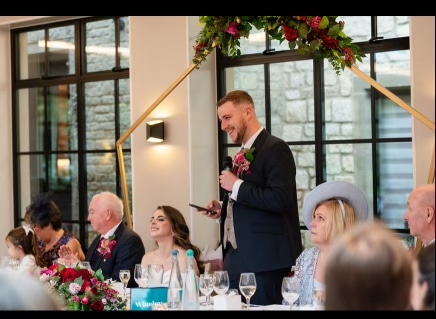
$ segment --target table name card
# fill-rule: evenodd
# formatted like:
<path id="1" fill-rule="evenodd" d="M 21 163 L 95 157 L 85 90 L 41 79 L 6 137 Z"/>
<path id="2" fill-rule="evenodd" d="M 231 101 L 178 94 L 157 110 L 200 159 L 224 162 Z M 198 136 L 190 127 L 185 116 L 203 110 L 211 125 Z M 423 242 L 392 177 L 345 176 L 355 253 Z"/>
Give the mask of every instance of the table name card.
<path id="1" fill-rule="evenodd" d="M 167 287 L 154 287 L 150 288 L 131 288 L 130 294 L 131 302 L 131 311 L 137 311 L 152 310 L 154 306 L 167 303 L 167 299 L 168 289 Z"/>

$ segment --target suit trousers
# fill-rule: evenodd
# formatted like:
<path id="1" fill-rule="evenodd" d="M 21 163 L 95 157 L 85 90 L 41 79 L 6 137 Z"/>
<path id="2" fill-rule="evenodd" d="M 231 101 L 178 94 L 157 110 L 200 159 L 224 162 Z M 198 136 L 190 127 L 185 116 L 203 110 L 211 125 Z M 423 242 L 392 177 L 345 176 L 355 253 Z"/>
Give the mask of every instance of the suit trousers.
<path id="1" fill-rule="evenodd" d="M 282 279 L 289 274 L 291 267 L 286 267 L 286 268 L 271 270 L 272 271 L 256 272 L 255 274 L 257 286 L 257 290 L 249 302 L 253 305 L 263 305 L 282 304 L 283 298 L 281 292 Z M 239 283 L 240 273 L 232 272 L 230 262 L 236 251 L 230 244 L 227 244 L 224 260 L 223 269 L 228 271 L 229 275 L 230 285 L 229 289 L 239 289 Z M 241 294 L 241 298 L 245 302 L 245 297 Z M 251 272 L 248 268 L 246 272 Z M 231 261 L 235 263 L 235 260 Z"/>

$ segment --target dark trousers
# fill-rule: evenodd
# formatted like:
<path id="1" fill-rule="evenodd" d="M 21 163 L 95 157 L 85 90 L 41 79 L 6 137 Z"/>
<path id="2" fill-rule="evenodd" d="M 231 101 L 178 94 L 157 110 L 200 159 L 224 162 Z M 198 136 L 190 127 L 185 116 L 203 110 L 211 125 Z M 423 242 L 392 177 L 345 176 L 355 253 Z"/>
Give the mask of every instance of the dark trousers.
<path id="1" fill-rule="evenodd" d="M 255 273 L 257 288 L 250 300 L 250 304 L 255 305 L 261 305 L 282 304 L 283 298 L 281 292 L 282 279 L 289 274 L 291 267 L 287 267 L 287 268 Z M 229 258 L 231 258 L 233 248 L 230 247 L 226 252 L 223 269 L 228 270 L 230 282 L 230 289 L 239 289 L 239 283 L 240 273 L 232 272 L 231 267 L 226 267 L 230 265 Z M 245 297 L 241 294 L 242 301 L 246 303 Z"/>

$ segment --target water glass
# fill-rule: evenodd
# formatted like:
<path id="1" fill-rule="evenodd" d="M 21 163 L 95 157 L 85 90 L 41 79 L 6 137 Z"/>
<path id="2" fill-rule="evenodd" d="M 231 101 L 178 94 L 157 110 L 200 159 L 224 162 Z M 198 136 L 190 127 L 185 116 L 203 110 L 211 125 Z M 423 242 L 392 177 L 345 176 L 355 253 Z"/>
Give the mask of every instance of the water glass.
<path id="1" fill-rule="evenodd" d="M 72 261 L 64 258 L 59 257 L 61 258 L 56 259 L 55 263 L 65 266 L 65 268 L 76 268 L 77 263 L 76 261 Z"/>
<path id="2" fill-rule="evenodd" d="M 90 265 L 90 262 L 88 261 L 80 261 L 76 264 L 78 265 L 80 269 L 87 269 L 88 271 L 92 271 L 92 269 Z"/>
<path id="3" fill-rule="evenodd" d="M 135 265 L 134 274 L 134 278 L 139 287 L 143 288 L 148 286 L 148 274 L 147 267 L 146 267 L 141 264 L 137 264 Z"/>
<path id="4" fill-rule="evenodd" d="M 228 290 L 230 285 L 228 272 L 223 270 L 219 270 L 221 271 L 215 271 L 213 274 L 214 279 L 213 290 L 219 295 L 225 295 Z"/>
<path id="5" fill-rule="evenodd" d="M 323 310 L 325 305 L 325 294 L 324 289 L 320 288 L 317 288 L 313 289 L 313 305 L 314 309 L 319 310 Z"/>
<path id="6" fill-rule="evenodd" d="M 147 286 L 150 287 L 157 287 L 162 286 L 163 277 L 164 269 L 163 264 L 148 264 L 147 266 L 148 282 Z"/>
<path id="7" fill-rule="evenodd" d="M 200 291 L 206 298 L 204 305 L 206 309 L 209 309 L 211 304 L 210 297 L 211 293 L 213 292 L 214 288 L 215 277 L 212 275 L 208 273 L 203 273 L 205 274 L 200 274 L 199 281 L 199 289 Z"/>
<path id="8" fill-rule="evenodd" d="M 17 259 L 13 258 L 8 255 L 6 256 L 2 256 L 1 259 L 0 268 L 3 269 L 13 270 L 17 270 L 20 264 L 20 263 Z"/>
<path id="9" fill-rule="evenodd" d="M 289 303 L 291 309 L 293 308 L 293 304 L 299 299 L 300 291 L 300 284 L 298 278 L 294 276 L 290 277 L 284 277 L 282 281 L 282 286 L 281 290 L 283 298 Z"/>
<path id="10" fill-rule="evenodd" d="M 298 299 L 298 306 L 300 310 L 312 310 L 314 309 L 312 300 L 312 296 L 304 297 L 303 297 L 300 295 Z"/>

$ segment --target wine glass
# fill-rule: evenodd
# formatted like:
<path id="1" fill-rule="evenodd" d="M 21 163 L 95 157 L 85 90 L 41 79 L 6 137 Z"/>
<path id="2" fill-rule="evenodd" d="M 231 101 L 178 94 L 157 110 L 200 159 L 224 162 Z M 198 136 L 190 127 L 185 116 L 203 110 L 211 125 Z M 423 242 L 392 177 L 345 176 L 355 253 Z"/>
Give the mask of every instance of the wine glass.
<path id="1" fill-rule="evenodd" d="M 324 309 L 325 303 L 325 293 L 323 288 L 317 288 L 313 289 L 313 305 L 314 309 L 319 310 L 320 310 Z"/>
<path id="2" fill-rule="evenodd" d="M 134 278 L 139 287 L 143 288 L 148 286 L 148 275 L 147 268 L 141 264 L 137 264 L 135 265 L 134 274 Z"/>
<path id="3" fill-rule="evenodd" d="M 119 275 L 119 277 L 122 283 L 123 283 L 124 294 L 125 298 L 127 296 L 126 291 L 127 285 L 130 279 L 130 270 L 120 270 Z"/>
<path id="4" fill-rule="evenodd" d="M 206 273 L 202 274 L 200 274 L 199 281 L 199 289 L 201 292 L 206 298 L 204 305 L 208 310 L 211 304 L 210 300 L 210 296 L 212 292 L 214 289 L 214 283 L 215 277 L 210 274 Z"/>
<path id="5" fill-rule="evenodd" d="M 282 286 L 281 290 L 283 298 L 289 303 L 290 307 L 291 310 L 293 306 L 293 303 L 297 301 L 299 299 L 300 289 L 300 283 L 298 279 L 294 276 L 292 277 L 284 277 L 282 281 Z"/>
<path id="6" fill-rule="evenodd" d="M 89 261 L 79 261 L 77 265 L 78 265 L 80 269 L 87 269 L 88 271 L 92 271 L 92 269 Z"/>
<path id="7" fill-rule="evenodd" d="M 252 296 L 255 292 L 257 287 L 256 281 L 254 273 L 241 273 L 239 283 L 239 289 L 244 296 L 246 300 L 247 310 L 249 310 L 250 306 L 250 300 Z"/>
<path id="8" fill-rule="evenodd" d="M 224 295 L 228 291 L 230 283 L 229 282 L 229 276 L 227 271 L 221 270 L 220 271 L 216 271 L 213 273 L 213 277 L 215 278 L 213 286 L 213 290 L 219 295 Z"/>

